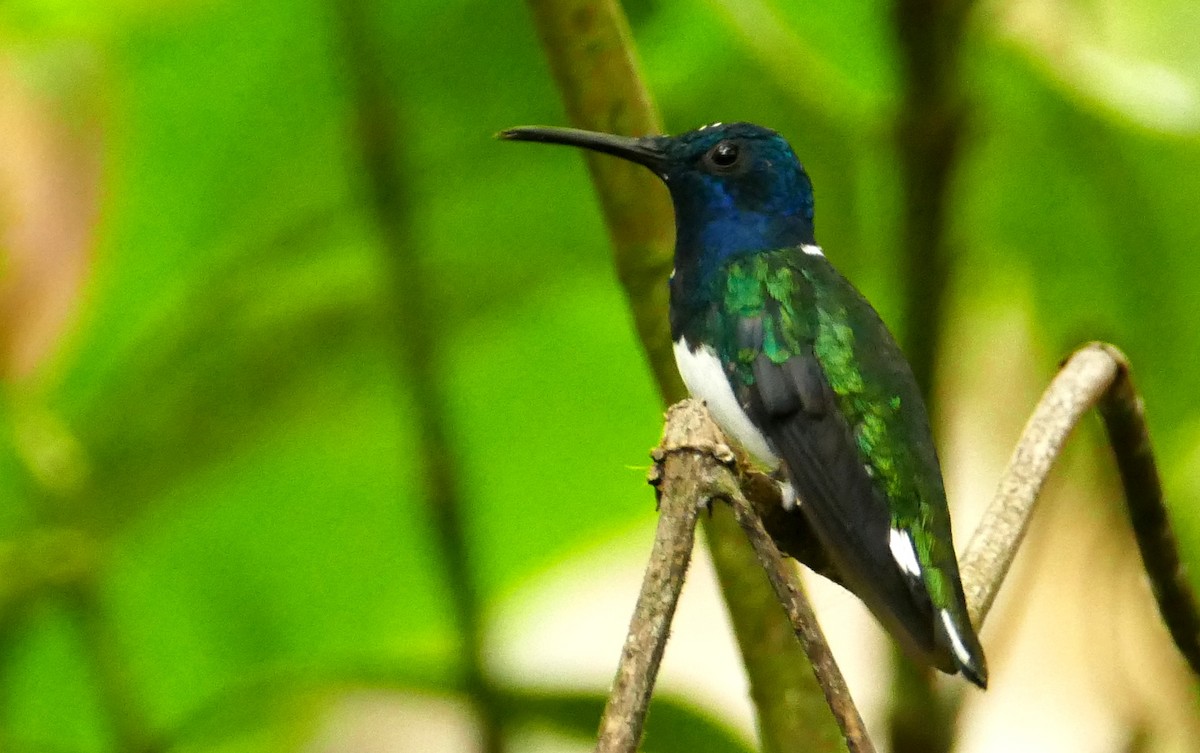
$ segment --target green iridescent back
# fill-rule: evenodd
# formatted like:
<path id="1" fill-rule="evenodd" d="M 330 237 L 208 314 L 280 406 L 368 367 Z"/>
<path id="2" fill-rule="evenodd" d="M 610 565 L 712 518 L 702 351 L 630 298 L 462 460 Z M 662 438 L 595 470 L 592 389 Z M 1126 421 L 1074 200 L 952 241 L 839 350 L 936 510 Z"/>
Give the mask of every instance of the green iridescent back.
<path id="1" fill-rule="evenodd" d="M 736 390 L 754 385 L 752 365 L 760 351 L 739 345 L 737 319 L 760 318 L 763 332 L 761 352 L 777 365 L 794 358 L 815 357 L 836 398 L 838 410 L 844 417 L 863 466 L 888 501 L 893 528 L 910 531 L 931 600 L 936 608 L 954 607 L 957 574 L 943 481 L 923 401 L 905 359 L 874 309 L 822 256 L 787 249 L 735 259 L 715 281 L 714 299 L 724 301 L 703 318 L 707 341 L 713 342 L 723 360 L 735 363 L 731 376 Z"/>

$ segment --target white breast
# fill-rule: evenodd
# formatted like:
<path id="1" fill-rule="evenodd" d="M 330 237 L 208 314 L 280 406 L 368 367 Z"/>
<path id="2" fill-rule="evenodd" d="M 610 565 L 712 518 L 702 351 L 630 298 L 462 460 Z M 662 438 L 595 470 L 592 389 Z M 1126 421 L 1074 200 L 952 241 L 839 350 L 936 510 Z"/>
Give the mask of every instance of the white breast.
<path id="1" fill-rule="evenodd" d="M 770 447 L 766 438 L 754 425 L 737 400 L 719 358 L 711 347 L 703 346 L 691 352 L 685 337 L 674 344 L 674 353 L 679 371 L 692 397 L 704 401 L 714 419 L 730 439 L 737 443 L 761 463 L 772 469 L 778 467 L 780 460 Z"/>

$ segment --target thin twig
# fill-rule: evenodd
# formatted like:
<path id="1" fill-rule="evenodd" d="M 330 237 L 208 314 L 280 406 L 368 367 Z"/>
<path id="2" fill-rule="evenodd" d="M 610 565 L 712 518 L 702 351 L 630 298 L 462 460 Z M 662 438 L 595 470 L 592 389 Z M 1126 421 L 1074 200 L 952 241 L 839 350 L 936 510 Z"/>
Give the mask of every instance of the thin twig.
<path id="1" fill-rule="evenodd" d="M 650 479 L 659 491 L 659 518 L 654 545 L 611 692 L 601 721 L 596 749 L 597 753 L 633 753 L 640 741 L 646 713 L 678 600 L 690 560 L 699 512 L 710 503 L 722 463 L 731 463 L 734 458 L 716 427 L 707 418 L 707 413 L 689 401 L 678 404 L 669 410 L 662 441 L 653 454 L 656 463 Z"/>
<path id="2" fill-rule="evenodd" d="M 1027 530 L 1040 490 L 1074 426 L 1088 409 L 1096 406 L 1102 415 L 1121 478 L 1136 539 L 1162 616 L 1176 644 L 1196 673 L 1200 676 L 1200 612 L 1181 566 L 1177 545 L 1169 521 L 1145 425 L 1142 404 L 1131 382 L 1127 360 L 1114 346 L 1094 342 L 1074 352 L 1042 396 L 1024 430 L 992 502 L 963 555 L 961 571 L 971 619 L 978 627 L 986 617 Z"/>
<path id="3" fill-rule="evenodd" d="M 1200 678 L 1200 610 L 1182 564 L 1178 544 L 1171 528 L 1144 416 L 1144 405 L 1132 382 L 1128 362 L 1120 351 L 1110 345 L 1100 345 L 1120 366 L 1115 380 L 1105 392 L 1098 405 L 1116 460 L 1136 541 L 1161 615 L 1176 645 L 1196 675 Z"/>
<path id="4" fill-rule="evenodd" d="M 1086 347 L 1071 357 L 1052 381 L 1030 418 L 997 487 L 997 492 L 962 556 L 960 569 L 971 620 L 978 627 L 987 615 L 1027 530 L 1034 506 L 1053 463 L 1061 452 L 1071 431 L 1085 412 L 1095 404 L 1116 375 L 1117 365 L 1102 348 Z"/>
<path id="5" fill-rule="evenodd" d="M 728 614 L 749 680 L 749 696 L 756 714 L 762 753 L 785 753 L 796 749 L 813 753 L 844 753 L 847 749 L 842 733 L 825 700 L 825 693 L 816 680 L 807 657 L 763 572 L 757 555 L 747 540 L 730 506 L 718 505 L 704 522 L 704 530 L 722 593 L 727 594 Z M 757 496 L 750 496 L 753 504 L 761 502 Z M 759 608 L 744 609 L 747 603 Z"/>
<path id="6" fill-rule="evenodd" d="M 816 678 L 837 721 L 851 753 L 874 753 L 874 747 L 867 735 L 864 723 L 852 699 L 847 686 L 794 569 L 786 565 L 774 541 L 765 528 L 754 506 L 739 491 L 728 497 L 735 514 L 756 552 L 782 605 L 787 613 L 796 635 L 809 658 Z"/>

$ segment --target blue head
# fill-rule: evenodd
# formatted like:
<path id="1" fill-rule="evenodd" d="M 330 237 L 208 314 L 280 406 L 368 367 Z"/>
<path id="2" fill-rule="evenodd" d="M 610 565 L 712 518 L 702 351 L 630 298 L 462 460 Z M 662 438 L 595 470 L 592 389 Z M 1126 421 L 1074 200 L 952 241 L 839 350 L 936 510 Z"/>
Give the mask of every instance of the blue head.
<path id="1" fill-rule="evenodd" d="M 675 137 L 663 137 L 660 143 L 666 158 L 657 172 L 667 184 L 675 206 L 677 229 L 677 254 L 706 268 L 723 264 L 732 257 L 794 245 L 815 243 L 813 226 L 814 204 L 811 182 L 788 143 L 774 131 L 749 123 L 707 126 Z"/>
<path id="2" fill-rule="evenodd" d="M 631 138 L 567 129 L 533 127 L 512 129 L 501 134 L 502 138 L 574 145 L 611 154 L 645 165 L 666 181 L 677 213 L 676 270 L 696 275 L 699 284 L 731 258 L 795 245 L 815 243 L 813 224 L 814 206 L 811 182 L 788 143 L 775 131 L 748 123 L 706 126 L 680 135 Z"/>

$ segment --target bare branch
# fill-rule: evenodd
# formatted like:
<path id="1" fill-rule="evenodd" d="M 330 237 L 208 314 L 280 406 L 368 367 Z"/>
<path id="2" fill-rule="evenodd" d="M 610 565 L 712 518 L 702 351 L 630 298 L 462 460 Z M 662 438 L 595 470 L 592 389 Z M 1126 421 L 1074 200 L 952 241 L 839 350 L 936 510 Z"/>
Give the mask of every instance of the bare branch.
<path id="1" fill-rule="evenodd" d="M 1144 419 L 1142 403 L 1129 376 L 1129 366 L 1123 354 L 1110 344 L 1092 343 L 1079 349 L 1065 364 L 1042 397 L 1027 425 L 999 484 L 997 493 L 963 555 L 961 571 L 972 621 L 980 626 L 990 609 L 1028 527 L 1036 498 L 1071 431 L 1088 408 L 1097 407 L 1101 413 L 1122 481 L 1134 531 L 1160 612 L 1177 646 L 1198 676 L 1200 673 L 1200 617 L 1194 596 L 1183 572 L 1177 546 L 1170 525 Z"/>
<path id="2" fill-rule="evenodd" d="M 874 753 L 874 747 L 866 733 L 865 726 L 855 705 L 794 568 L 786 565 L 776 544 L 765 528 L 755 508 L 738 490 L 728 498 L 739 522 L 746 533 L 780 601 L 787 613 L 796 635 L 812 663 L 813 671 L 825 695 L 826 700 L 837 721 L 849 749 L 853 753 Z"/>
<path id="3" fill-rule="evenodd" d="M 1124 490 L 1132 526 L 1159 610 L 1176 645 L 1196 675 L 1200 677 L 1200 612 L 1180 558 L 1179 547 L 1171 528 L 1144 416 L 1144 405 L 1132 383 L 1129 366 L 1123 354 L 1112 346 L 1099 344 L 1119 364 L 1116 379 L 1104 394 L 1098 406 L 1113 450 Z"/>
<path id="4" fill-rule="evenodd" d="M 660 515 L 655 544 L 603 718 L 596 750 L 600 753 L 633 753 L 639 742 L 656 675 L 687 568 L 699 511 L 718 498 L 729 502 L 748 537 L 804 650 L 851 753 L 873 753 L 874 749 L 793 568 L 787 566 L 754 507 L 741 492 L 745 479 L 738 477 L 735 456 L 702 404 L 688 399 L 670 408 L 662 442 L 653 454 L 656 464 L 650 479 L 659 490 Z"/>
<path id="5" fill-rule="evenodd" d="M 1086 347 L 1069 359 L 1048 387 L 1029 420 L 1002 476 L 992 502 L 972 537 L 961 560 L 961 574 L 971 619 L 976 626 L 980 625 L 990 609 L 1026 532 L 1033 508 L 1053 463 L 1061 452 L 1071 431 L 1085 412 L 1095 404 L 1116 375 L 1117 366 L 1102 348 Z"/>
<path id="6" fill-rule="evenodd" d="M 814 674 L 851 753 L 871 753 L 875 751 L 794 569 L 786 565 L 771 533 L 764 527 L 758 506 L 748 501 L 742 489 L 761 491 L 762 479 L 737 473 L 734 455 L 702 404 L 688 400 L 671 407 L 651 478 L 660 491 L 661 514 L 654 550 L 601 726 L 598 753 L 633 753 L 639 741 L 655 678 L 690 557 L 698 511 L 715 499 L 728 500 L 812 664 Z M 1063 366 L 1031 416 L 990 507 L 962 559 L 962 575 L 972 621 L 978 626 L 985 618 L 1026 531 L 1039 492 L 1074 426 L 1088 409 L 1097 406 L 1103 418 L 1123 482 L 1134 530 L 1161 614 L 1181 652 L 1200 675 L 1200 613 L 1181 566 L 1177 546 L 1169 524 L 1139 397 L 1131 382 L 1126 358 L 1114 347 L 1096 342 L 1078 350 Z"/>
<path id="7" fill-rule="evenodd" d="M 641 738 L 645 717 L 672 620 L 690 560 L 699 512 L 711 502 L 714 489 L 728 489 L 732 475 L 727 466 L 735 460 L 718 429 L 708 418 L 706 410 L 687 400 L 670 408 L 662 441 L 653 454 L 655 462 L 650 481 L 658 488 L 660 514 L 653 549 L 610 694 L 600 725 L 596 753 L 634 753 Z"/>

